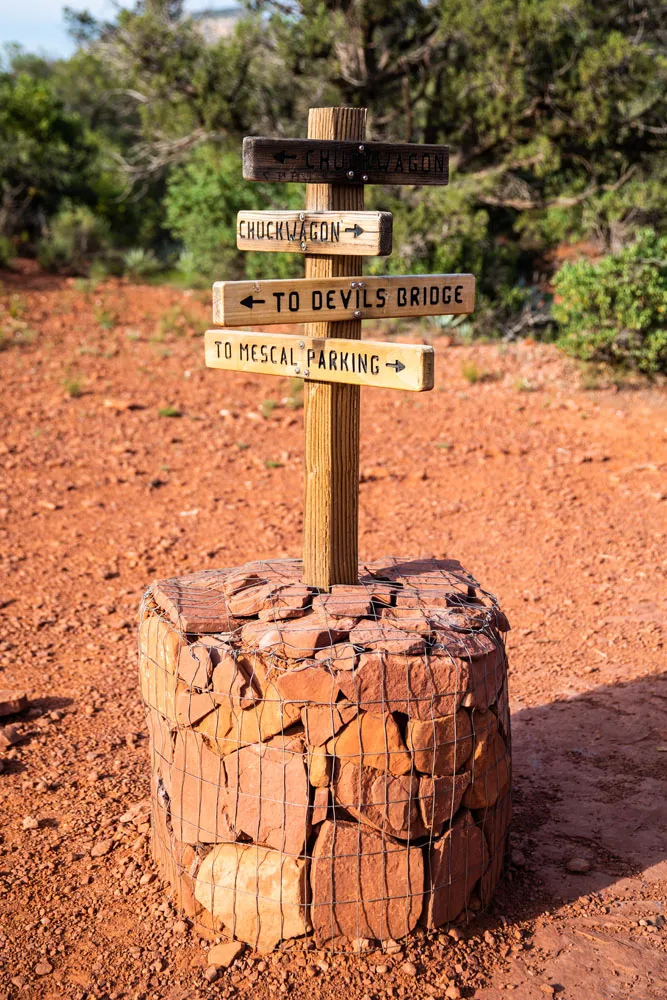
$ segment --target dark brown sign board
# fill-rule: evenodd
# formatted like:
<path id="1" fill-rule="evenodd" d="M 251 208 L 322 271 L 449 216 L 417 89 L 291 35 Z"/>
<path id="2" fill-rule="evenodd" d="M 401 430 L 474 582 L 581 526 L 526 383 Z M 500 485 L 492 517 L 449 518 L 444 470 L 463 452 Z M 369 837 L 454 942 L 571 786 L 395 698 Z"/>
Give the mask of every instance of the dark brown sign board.
<path id="1" fill-rule="evenodd" d="M 449 147 L 441 145 L 400 143 L 336 141 L 303 139 L 277 139 L 261 137 L 246 137 L 243 142 L 243 178 L 255 181 L 360 184 L 446 185 L 449 178 Z"/>

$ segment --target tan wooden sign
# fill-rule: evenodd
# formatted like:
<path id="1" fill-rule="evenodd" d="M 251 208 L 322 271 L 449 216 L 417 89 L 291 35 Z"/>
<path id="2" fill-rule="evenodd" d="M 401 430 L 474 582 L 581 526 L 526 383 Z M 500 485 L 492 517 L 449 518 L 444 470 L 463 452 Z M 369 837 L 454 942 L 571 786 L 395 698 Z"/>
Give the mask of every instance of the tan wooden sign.
<path id="1" fill-rule="evenodd" d="M 264 181 L 349 184 L 445 185 L 449 178 L 449 150 L 448 146 L 401 143 L 334 141 L 309 139 L 277 139 L 261 137 L 245 137 L 243 144 L 243 176 L 245 180 Z"/>
<path id="2" fill-rule="evenodd" d="M 205 333 L 205 359 L 207 367 L 288 377 L 296 377 L 321 382 L 333 382 L 416 391 L 432 390 L 434 380 L 434 352 L 432 347 L 334 338 L 313 338 L 287 334 L 272 334 L 214 329 Z"/>
<path id="3" fill-rule="evenodd" d="M 323 254 L 386 255 L 391 254 L 392 242 L 392 214 L 387 212 L 285 211 L 242 211 L 237 214 L 237 248 L 245 250 Z"/>
<path id="4" fill-rule="evenodd" d="M 466 314 L 473 312 L 475 300 L 475 277 L 470 274 L 386 276 L 316 279 L 216 282 L 213 286 L 213 323 L 221 325 L 244 326 L 250 322 L 263 325 L 349 319 L 377 319 L 383 317 L 405 317 Z"/>

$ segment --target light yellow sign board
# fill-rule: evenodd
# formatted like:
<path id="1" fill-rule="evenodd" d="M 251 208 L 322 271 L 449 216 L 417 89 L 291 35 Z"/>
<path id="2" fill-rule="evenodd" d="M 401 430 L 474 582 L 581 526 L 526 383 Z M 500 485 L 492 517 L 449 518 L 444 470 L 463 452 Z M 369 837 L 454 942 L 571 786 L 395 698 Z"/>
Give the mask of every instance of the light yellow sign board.
<path id="1" fill-rule="evenodd" d="M 213 328 L 205 333 L 205 361 L 208 368 L 301 378 L 313 381 L 332 382 L 414 391 L 427 391 L 434 387 L 434 352 L 431 346 L 329 338 L 313 338 L 290 334 L 271 334 Z"/>
<path id="2" fill-rule="evenodd" d="M 214 282 L 213 287 L 213 323 L 222 326 L 242 327 L 250 323 L 264 325 L 350 319 L 368 319 L 467 314 L 473 312 L 475 301 L 475 277 L 471 274 L 433 274 L 425 275 L 354 277 L 315 279 L 281 279 Z"/>
<path id="3" fill-rule="evenodd" d="M 392 243 L 392 215 L 388 212 L 358 211 L 267 211 L 240 211 L 237 216 L 237 247 L 242 250 L 338 255 L 387 255 L 391 253 Z"/>

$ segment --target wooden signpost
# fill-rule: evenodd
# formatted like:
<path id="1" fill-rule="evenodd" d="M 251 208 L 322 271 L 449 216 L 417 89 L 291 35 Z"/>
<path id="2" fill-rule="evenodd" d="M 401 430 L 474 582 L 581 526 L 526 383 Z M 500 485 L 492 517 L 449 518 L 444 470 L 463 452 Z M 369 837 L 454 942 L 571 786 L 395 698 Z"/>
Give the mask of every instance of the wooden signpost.
<path id="1" fill-rule="evenodd" d="M 470 313 L 474 308 L 475 280 L 472 275 L 429 275 L 362 278 L 363 255 L 385 255 L 391 252 L 391 214 L 363 211 L 365 183 L 427 185 L 448 183 L 448 146 L 366 142 L 366 109 L 345 108 L 310 109 L 307 139 L 245 138 L 243 148 L 243 173 L 245 180 L 307 182 L 304 212 L 239 212 L 237 226 L 237 246 L 242 249 L 301 252 L 305 255 L 305 280 L 219 282 L 214 285 L 213 323 L 223 325 L 306 323 L 304 334 L 271 334 L 215 328 L 205 334 L 206 363 L 209 367 L 304 378 L 305 490 L 303 545 L 303 582 L 326 591 L 335 584 L 356 584 L 358 568 L 359 387 L 363 385 L 419 391 L 432 389 L 434 352 L 430 346 L 361 341 L 361 319 Z"/>
<path id="2" fill-rule="evenodd" d="M 392 215 L 387 212 L 354 212 L 240 211 L 237 217 L 237 245 L 239 249 L 281 252 L 302 252 L 320 254 L 390 255 L 392 243 Z"/>
<path id="3" fill-rule="evenodd" d="M 213 286 L 213 322 L 222 326 L 244 326 L 250 322 L 263 325 L 346 319 L 370 319 L 440 315 L 468 314 L 474 310 L 475 278 L 471 274 L 431 275 L 368 277 L 359 280 L 351 278 L 334 278 L 326 280 L 289 279 L 248 281 L 216 282 Z"/>
<path id="4" fill-rule="evenodd" d="M 310 183 L 329 183 L 353 185 L 366 184 L 439 185 L 448 184 L 449 151 L 446 146 L 399 143 L 365 142 L 321 139 L 276 139 L 260 137 L 247 137 L 243 144 L 243 176 L 245 180 L 262 181 L 294 181 Z"/>
<path id="5" fill-rule="evenodd" d="M 271 334 L 212 329 L 205 334 L 205 350 L 206 366 L 213 368 L 304 378 L 313 381 L 334 382 L 418 391 L 430 390 L 433 386 L 433 348 L 428 346 L 327 338 L 297 337 L 290 334 Z"/>

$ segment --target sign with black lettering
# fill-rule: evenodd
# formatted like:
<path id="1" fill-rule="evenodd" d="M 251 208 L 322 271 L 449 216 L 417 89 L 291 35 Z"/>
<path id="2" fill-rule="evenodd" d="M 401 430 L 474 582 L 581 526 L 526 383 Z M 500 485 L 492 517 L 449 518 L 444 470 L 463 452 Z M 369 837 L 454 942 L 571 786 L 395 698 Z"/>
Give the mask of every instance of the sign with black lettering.
<path id="1" fill-rule="evenodd" d="M 392 214 L 387 212 L 285 211 L 242 211 L 237 214 L 237 245 L 240 250 L 252 250 L 322 254 L 387 255 L 391 253 L 392 243 Z"/>
<path id="2" fill-rule="evenodd" d="M 432 390 L 434 380 L 434 352 L 431 346 L 329 338 L 312 338 L 289 334 L 272 334 L 214 329 L 205 333 L 205 360 L 207 367 L 328 382 L 335 382 L 416 391 Z"/>
<path id="3" fill-rule="evenodd" d="M 245 326 L 248 322 L 264 325 L 332 320 L 467 314 L 474 310 L 475 296 L 475 277 L 470 274 L 383 276 L 316 279 L 216 282 L 213 286 L 213 323 L 225 326 Z"/>
<path id="4" fill-rule="evenodd" d="M 335 141 L 303 139 L 277 139 L 261 137 L 245 137 L 243 144 L 243 178 L 254 181 L 359 184 L 446 185 L 449 178 L 449 147 L 440 145 L 400 143 Z"/>

